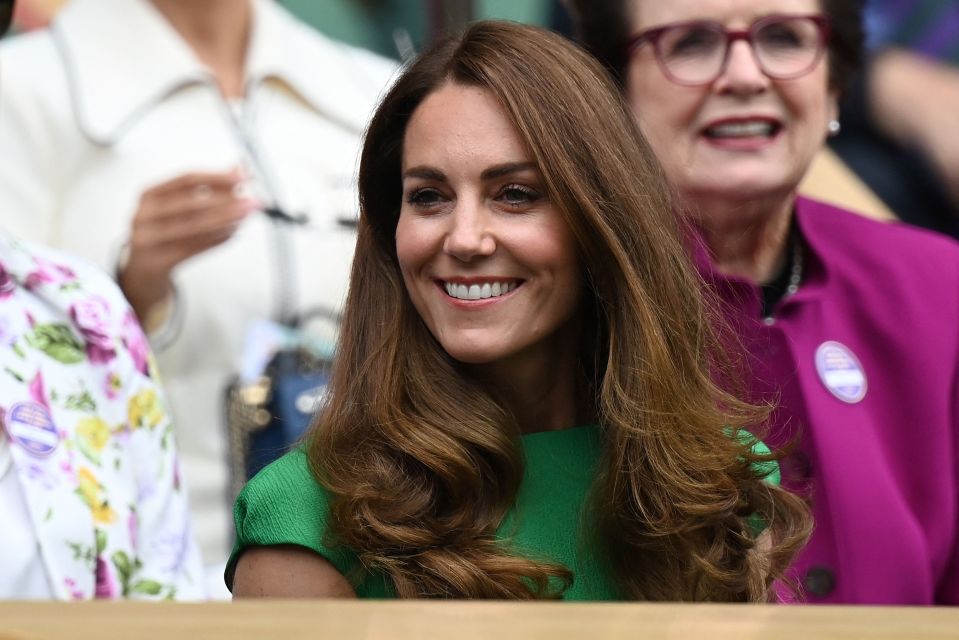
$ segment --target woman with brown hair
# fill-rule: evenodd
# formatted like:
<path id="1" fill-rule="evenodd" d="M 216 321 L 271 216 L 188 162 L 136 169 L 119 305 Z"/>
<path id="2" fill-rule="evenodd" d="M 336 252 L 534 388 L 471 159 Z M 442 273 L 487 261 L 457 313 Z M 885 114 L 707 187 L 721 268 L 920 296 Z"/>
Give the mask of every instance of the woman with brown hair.
<path id="1" fill-rule="evenodd" d="M 697 276 L 687 260 L 663 177 L 621 99 L 598 64 L 560 37 L 532 27 L 493 22 L 477 24 L 425 54 L 393 85 L 370 124 L 361 161 L 359 233 L 339 350 L 328 399 L 305 446 L 266 469 L 248 485 L 236 504 L 237 544 L 226 576 L 236 596 L 308 596 L 522 598 L 761 601 L 807 536 L 810 524 L 802 502 L 773 485 L 774 457 L 740 426 L 756 426 L 765 415 L 715 384 L 722 364 Z"/>

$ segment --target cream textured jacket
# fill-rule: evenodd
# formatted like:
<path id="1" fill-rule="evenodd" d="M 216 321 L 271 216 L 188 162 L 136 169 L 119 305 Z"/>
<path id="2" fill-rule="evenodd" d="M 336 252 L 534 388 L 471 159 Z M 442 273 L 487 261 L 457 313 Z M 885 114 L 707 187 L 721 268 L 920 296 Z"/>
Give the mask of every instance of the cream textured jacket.
<path id="1" fill-rule="evenodd" d="M 340 307 L 344 299 L 355 236 L 352 220 L 356 217 L 355 176 L 361 139 L 371 112 L 397 68 L 391 61 L 333 42 L 300 23 L 269 0 L 254 0 L 255 22 L 247 58 L 247 94 L 240 104 L 225 103 L 204 66 L 148 0 L 71 0 L 49 29 L 9 40 L 0 49 L 0 225 L 20 237 L 66 249 L 111 270 L 127 236 L 142 190 L 189 171 L 225 171 L 240 165 L 255 176 L 256 194 L 310 220 L 303 226 L 280 225 L 260 213 L 247 218 L 232 240 L 180 265 L 174 275 L 181 324 L 170 340 L 155 343 L 159 365 L 172 407 L 197 533 L 205 560 L 214 564 L 225 559 L 232 541 L 222 397 L 228 378 L 237 371 L 244 336 L 251 322 L 315 306 Z"/>

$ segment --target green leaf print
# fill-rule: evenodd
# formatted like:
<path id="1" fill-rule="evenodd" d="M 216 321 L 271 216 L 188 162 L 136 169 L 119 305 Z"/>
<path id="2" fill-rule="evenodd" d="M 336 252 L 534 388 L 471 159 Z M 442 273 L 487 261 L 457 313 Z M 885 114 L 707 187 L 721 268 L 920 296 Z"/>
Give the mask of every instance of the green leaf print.
<path id="1" fill-rule="evenodd" d="M 82 560 L 91 567 L 91 571 L 95 565 L 95 555 L 92 548 L 76 542 L 67 541 L 68 546 L 74 553 L 73 560 Z"/>
<path id="2" fill-rule="evenodd" d="M 23 349 L 20 345 L 19 340 L 12 345 L 12 348 L 15 354 L 22 359 L 25 358 L 25 353 Z"/>
<path id="3" fill-rule="evenodd" d="M 77 446 L 82 455 L 88 459 L 93 464 L 99 468 L 101 465 L 101 459 L 100 454 L 85 440 L 81 439 L 77 441 Z"/>
<path id="4" fill-rule="evenodd" d="M 43 352 L 55 360 L 64 364 L 73 364 L 83 361 L 86 357 L 82 342 L 78 340 L 66 324 L 39 324 L 34 327 L 32 334 L 27 334 L 26 340 L 29 345 Z"/>
<path id="5" fill-rule="evenodd" d="M 163 588 L 159 582 L 153 580 L 146 579 L 137 581 L 130 590 L 134 593 L 156 596 L 160 594 Z"/>
<path id="6" fill-rule="evenodd" d="M 100 529 L 95 530 L 96 544 L 96 555 L 99 556 L 102 554 L 106 547 L 107 543 L 107 536 L 105 532 Z"/>
<path id="7" fill-rule="evenodd" d="M 9 367 L 4 367 L 4 371 L 15 379 L 19 382 L 22 383 L 26 382 L 25 378 L 20 374 Z"/>
<path id="8" fill-rule="evenodd" d="M 65 408 L 75 410 L 83 411 L 92 413 L 96 412 L 97 406 L 89 392 L 85 390 L 81 393 L 69 395 L 65 401 Z"/>
<path id="9" fill-rule="evenodd" d="M 123 588 L 124 593 L 126 593 L 128 584 L 132 573 L 132 567 L 128 555 L 123 551 L 116 551 L 111 556 L 111 560 L 117 570 L 118 575 Z"/>

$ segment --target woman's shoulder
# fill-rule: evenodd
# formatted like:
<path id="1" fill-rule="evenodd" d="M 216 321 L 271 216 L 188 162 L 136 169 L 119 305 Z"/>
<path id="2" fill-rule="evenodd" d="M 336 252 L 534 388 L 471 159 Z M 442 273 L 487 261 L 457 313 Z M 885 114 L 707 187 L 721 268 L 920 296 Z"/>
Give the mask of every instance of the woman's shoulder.
<path id="1" fill-rule="evenodd" d="M 327 492 L 312 475 L 307 454 L 301 447 L 288 453 L 261 470 L 244 488 L 239 495 L 234 506 L 234 518 L 236 529 L 236 546 L 234 557 L 245 547 L 254 546 L 287 545 L 291 544 L 302 546 L 328 557 L 328 550 L 323 539 L 326 532 L 329 502 Z"/>
<path id="2" fill-rule="evenodd" d="M 248 525 L 266 520 L 276 519 L 278 523 L 288 522 L 292 527 L 295 523 L 288 516 L 296 516 L 295 520 L 306 519 L 316 514 L 325 513 L 328 503 L 327 493 L 313 476 L 306 453 L 302 448 L 297 448 L 267 466 L 248 482 L 237 499 L 234 510 L 238 528 L 241 523 Z"/>
<path id="3" fill-rule="evenodd" d="M 947 236 L 897 221 L 878 221 L 836 206 L 807 198 L 799 198 L 797 205 L 800 225 L 805 236 L 812 235 L 814 241 L 830 244 L 835 243 L 843 253 L 860 255 L 865 254 L 874 255 L 884 262 L 891 264 L 902 263 L 901 260 L 889 260 L 889 248 L 896 248 L 895 256 L 912 255 L 928 260 L 940 260 L 954 263 L 959 262 L 959 243 Z"/>
<path id="4" fill-rule="evenodd" d="M 351 576 L 358 572 L 358 561 L 354 553 L 342 546 L 330 547 L 326 540 L 329 501 L 327 492 L 313 476 L 305 449 L 299 448 L 288 453 L 261 470 L 242 490 L 234 506 L 236 540 L 225 574 L 227 584 L 231 585 L 236 562 L 246 548 L 260 546 L 294 545 L 308 549 L 326 558 L 342 575 Z"/>

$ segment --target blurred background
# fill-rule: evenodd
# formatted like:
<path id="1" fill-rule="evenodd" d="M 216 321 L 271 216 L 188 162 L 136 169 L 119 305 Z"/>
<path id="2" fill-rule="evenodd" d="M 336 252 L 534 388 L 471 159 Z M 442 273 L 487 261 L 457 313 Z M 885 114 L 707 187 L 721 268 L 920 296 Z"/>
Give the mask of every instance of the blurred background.
<path id="1" fill-rule="evenodd" d="M 397 59 L 403 57 L 409 45 L 417 51 L 448 28 L 474 19 L 499 18 L 551 27 L 563 32 L 567 31 L 568 19 L 558 0 L 277 0 L 280 4 L 330 37 Z M 45 26 L 66 0 L 19 0 L 14 21 L 14 30 L 25 31 Z"/>

